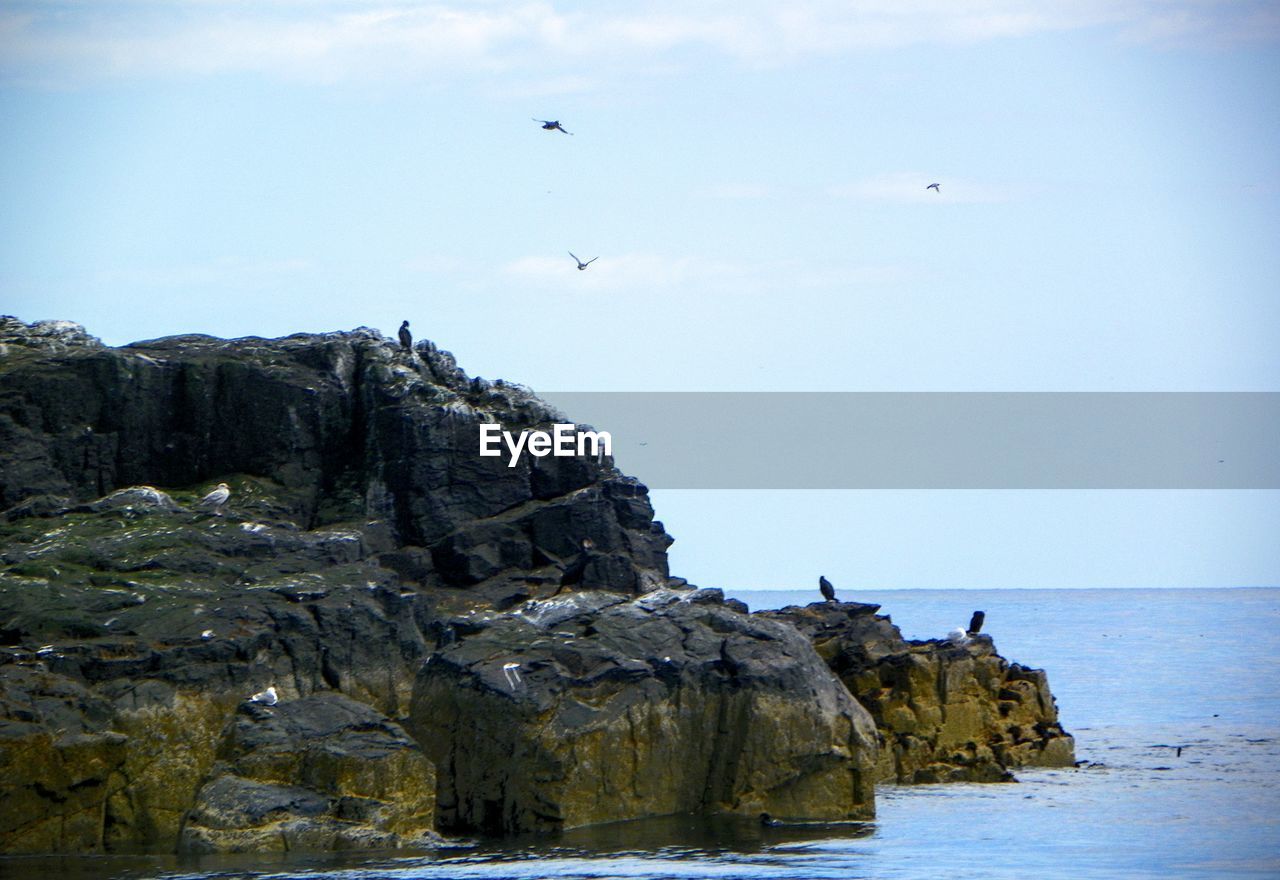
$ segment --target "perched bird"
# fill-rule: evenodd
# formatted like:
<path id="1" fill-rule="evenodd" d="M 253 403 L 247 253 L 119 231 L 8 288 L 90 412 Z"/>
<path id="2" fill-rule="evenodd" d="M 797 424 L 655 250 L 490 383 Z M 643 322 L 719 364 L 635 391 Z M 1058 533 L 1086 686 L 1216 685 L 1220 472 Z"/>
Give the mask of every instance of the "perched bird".
<path id="1" fill-rule="evenodd" d="M 594 555 L 592 551 L 595 543 L 589 538 L 584 538 L 581 543 L 582 550 L 576 558 L 567 566 L 563 570 L 559 585 L 553 596 L 558 594 L 567 587 L 574 586 L 582 583 L 586 570 Z"/>
<path id="2" fill-rule="evenodd" d="M 401 346 L 406 350 L 412 350 L 412 335 L 409 329 L 409 321 L 405 320 L 400 327 L 398 334 Z"/>
<path id="3" fill-rule="evenodd" d="M 533 121 L 541 123 L 541 127 L 546 130 L 558 130 L 566 134 L 572 135 L 572 133 L 566 131 L 558 121 L 539 120 L 535 118 Z"/>
<path id="4" fill-rule="evenodd" d="M 596 257 L 584 262 L 571 252 L 568 253 L 577 263 L 578 270 L 585 270 L 589 264 L 598 259 L 598 257 Z"/>
<path id="5" fill-rule="evenodd" d="M 249 702 L 258 703 L 269 706 L 277 705 L 279 699 L 274 686 L 269 686 L 265 691 L 257 693 L 249 698 Z"/>
<path id="6" fill-rule="evenodd" d="M 969 635 L 979 634 L 985 619 L 985 611 L 978 610 L 974 612 L 969 623 L 967 631 Z"/>
<path id="7" fill-rule="evenodd" d="M 968 634 L 962 628 L 956 627 L 948 633 L 948 641 L 955 645 L 967 645 L 970 641 Z"/>
<path id="8" fill-rule="evenodd" d="M 940 187 L 939 183 L 935 182 L 928 185 L 925 189 L 933 189 L 940 194 Z"/>
<path id="9" fill-rule="evenodd" d="M 230 496 L 230 489 L 227 483 L 223 482 L 218 484 L 216 488 L 205 496 L 198 502 L 198 506 L 205 507 L 212 507 L 216 515 L 221 515 L 222 511 Z"/>
<path id="10" fill-rule="evenodd" d="M 819 588 L 822 595 L 827 602 L 834 602 L 836 599 L 834 589 L 832 584 L 823 576 L 819 577 Z"/>

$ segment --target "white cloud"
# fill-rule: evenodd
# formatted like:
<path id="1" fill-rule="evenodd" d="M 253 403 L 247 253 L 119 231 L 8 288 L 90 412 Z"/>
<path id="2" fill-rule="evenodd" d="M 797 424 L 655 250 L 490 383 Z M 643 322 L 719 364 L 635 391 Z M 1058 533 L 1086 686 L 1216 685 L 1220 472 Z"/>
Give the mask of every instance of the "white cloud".
<path id="1" fill-rule="evenodd" d="M 928 0 L 793 0 L 785 5 L 769 0 L 690 4 L 659 0 L 616 6 L 530 0 L 418 3 L 389 0 L 278 0 L 255 3 L 195 0 L 164 2 L 12 2 L 0 20 L 0 73 L 7 79 L 81 80 L 95 76 L 254 71 L 324 81 L 352 78 L 423 78 L 445 81 L 461 75 L 518 73 L 524 80 L 532 70 L 547 84 L 561 80 L 581 89 L 584 67 L 643 72 L 666 66 L 688 51 L 717 54 L 750 65 L 777 65 L 799 58 L 925 44 L 967 44 L 1103 26 L 1127 39 L 1166 44 L 1227 45 L 1280 39 L 1280 10 L 1265 0 Z"/>
<path id="2" fill-rule="evenodd" d="M 635 291 L 648 295 L 668 292 L 682 297 L 690 290 L 703 294 L 730 293 L 736 296 L 759 294 L 774 296 L 782 283 L 790 289 L 896 284 L 915 277 L 917 273 L 913 268 L 888 265 L 843 265 L 816 267 L 800 260 L 774 260 L 738 263 L 687 256 L 671 256 L 649 253 L 630 253 L 604 256 L 579 273 L 567 253 L 563 260 L 539 255 L 520 258 L 506 265 L 502 272 L 528 285 L 544 290 L 555 290 L 566 294 Z M 595 254 L 579 254 L 586 260 Z"/>
<path id="3" fill-rule="evenodd" d="M 669 257 L 653 254 L 633 253 L 608 256 L 591 264 L 589 268 L 579 272 L 567 252 L 563 259 L 540 256 L 529 256 L 515 260 L 504 268 L 504 272 L 543 287 L 553 287 L 569 293 L 579 289 L 596 290 L 612 290 L 628 288 L 655 289 L 701 285 L 714 281 L 748 277 L 748 270 L 728 263 L 685 257 Z M 596 254 L 580 253 L 581 258 L 588 261 Z"/>
<path id="4" fill-rule="evenodd" d="M 227 257 L 209 261 L 157 266 L 124 266 L 105 269 L 98 273 L 98 281 L 111 284 L 172 289 L 221 285 L 247 286 L 254 287 L 264 284 L 273 284 L 283 277 L 303 275 L 312 272 L 315 267 L 310 261 L 301 259 L 262 260 Z"/>
<path id="5" fill-rule="evenodd" d="M 866 201 L 910 203 L 953 204 L 997 203 L 1013 201 L 1022 197 L 1023 193 L 1015 187 L 961 178 L 943 178 L 931 177 L 921 172 L 902 171 L 878 175 L 831 187 L 827 193 L 833 197 Z M 929 185 L 936 182 L 939 186 L 938 190 L 928 189 Z"/>
<path id="6" fill-rule="evenodd" d="M 713 199 L 732 200 L 753 200 L 769 198 L 782 194 L 778 187 L 769 184 L 747 183 L 722 183 L 701 188 L 697 191 L 697 195 Z"/>

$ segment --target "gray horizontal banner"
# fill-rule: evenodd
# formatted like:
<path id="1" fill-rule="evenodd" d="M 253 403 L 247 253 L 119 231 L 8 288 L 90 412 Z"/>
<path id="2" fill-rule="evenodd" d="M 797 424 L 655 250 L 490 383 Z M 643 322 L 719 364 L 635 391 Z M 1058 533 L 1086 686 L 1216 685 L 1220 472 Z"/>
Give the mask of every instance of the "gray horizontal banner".
<path id="1" fill-rule="evenodd" d="M 570 419 L 611 435 L 613 456 L 620 469 L 657 489 L 1280 489 L 1280 392 L 952 393 L 694 392 L 561 392 L 540 395 Z"/>

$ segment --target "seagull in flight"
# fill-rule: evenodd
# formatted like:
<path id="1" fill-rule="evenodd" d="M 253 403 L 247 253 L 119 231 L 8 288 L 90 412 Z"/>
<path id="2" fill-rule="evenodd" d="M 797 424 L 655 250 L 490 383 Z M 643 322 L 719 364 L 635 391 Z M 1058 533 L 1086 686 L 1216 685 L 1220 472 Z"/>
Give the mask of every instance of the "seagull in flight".
<path id="1" fill-rule="evenodd" d="M 585 270 L 589 264 L 598 259 L 598 256 L 584 262 L 569 251 L 569 254 L 577 263 L 578 270 Z"/>
<path id="2" fill-rule="evenodd" d="M 939 183 L 935 182 L 928 185 L 925 189 L 932 189 L 940 193 L 940 187 Z"/>
<path id="3" fill-rule="evenodd" d="M 574 133 L 567 132 L 561 125 L 559 121 L 554 121 L 542 120 L 534 118 L 533 121 L 541 123 L 541 127 L 546 130 L 558 130 L 566 134 L 572 135 Z"/>

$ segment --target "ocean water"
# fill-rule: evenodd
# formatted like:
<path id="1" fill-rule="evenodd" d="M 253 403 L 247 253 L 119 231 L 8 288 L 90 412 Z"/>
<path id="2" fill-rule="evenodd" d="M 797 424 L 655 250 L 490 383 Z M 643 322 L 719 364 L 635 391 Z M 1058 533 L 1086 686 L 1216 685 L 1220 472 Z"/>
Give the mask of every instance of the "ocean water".
<path id="1" fill-rule="evenodd" d="M 1072 878 L 1280 878 L 1280 588 L 1215 590 L 1100 590 L 890 591 L 855 594 L 841 589 L 841 598 L 879 603 L 909 638 L 937 637 L 966 622 L 974 608 L 987 611 L 986 630 L 1007 659 L 1047 669 L 1064 725 L 1076 737 L 1078 768 L 1019 771 L 1019 783 L 880 787 L 876 822 L 765 828 L 748 821 L 680 816 L 572 831 L 555 837 L 469 842 L 433 855 L 275 857 L 0 859 L 0 876 L 39 880 L 101 880 L 105 878 L 257 878 L 325 880 L 535 880 L 539 878 L 608 878 L 750 880 L 757 878 Z M 815 600 L 816 592 L 738 592 L 754 610 Z"/>

